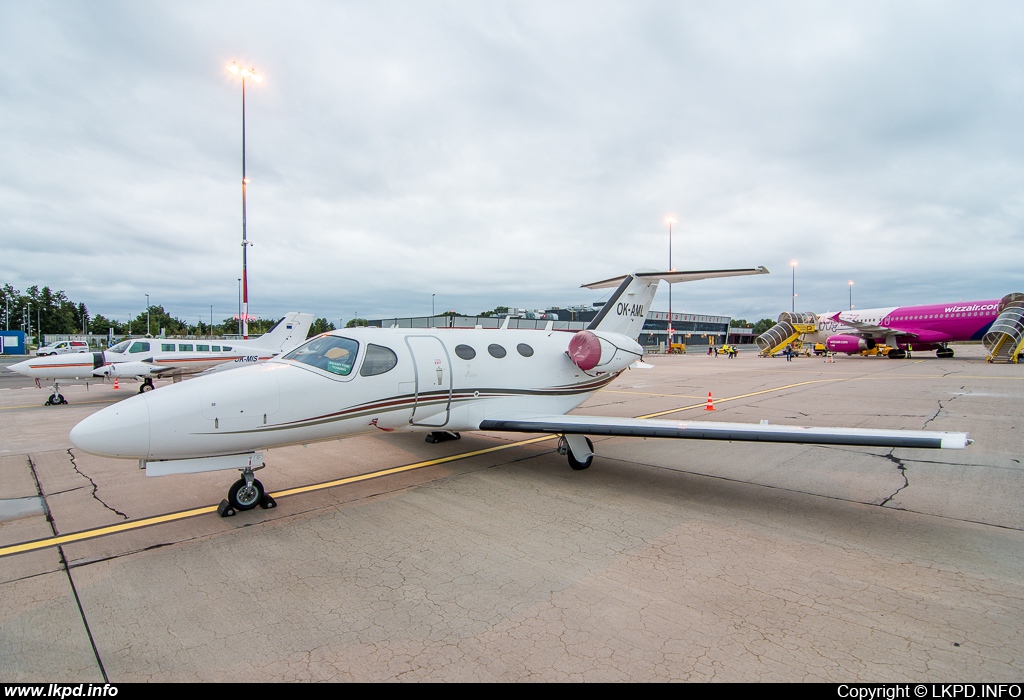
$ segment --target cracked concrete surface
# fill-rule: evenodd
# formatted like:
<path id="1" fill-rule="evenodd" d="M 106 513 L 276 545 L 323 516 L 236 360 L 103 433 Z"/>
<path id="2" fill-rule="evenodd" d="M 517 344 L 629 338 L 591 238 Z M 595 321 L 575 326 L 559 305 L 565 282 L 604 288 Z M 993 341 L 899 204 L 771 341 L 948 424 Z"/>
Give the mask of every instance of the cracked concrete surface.
<path id="1" fill-rule="evenodd" d="M 598 457 L 589 471 L 572 472 L 548 443 L 532 444 L 406 474 L 281 499 L 273 511 L 250 511 L 230 519 L 204 516 L 65 546 L 69 572 L 55 549 L 0 558 L 0 671 L 8 680 L 101 680 L 88 631 L 110 681 L 659 681 L 1018 681 L 1024 668 L 1024 481 L 1019 434 L 1024 405 L 1024 377 L 1017 367 L 988 365 L 959 348 L 953 361 L 898 362 L 868 358 L 779 362 L 743 356 L 727 363 L 704 357 L 654 358 L 655 370 L 628 372 L 611 387 L 637 393 L 599 394 L 585 410 L 596 414 L 639 415 L 698 403 L 711 390 L 718 399 L 809 380 L 831 380 L 761 395 L 670 416 L 686 419 L 799 422 L 807 424 L 969 430 L 978 442 L 965 451 L 893 450 L 619 439 L 594 440 Z M 0 457 L 0 499 L 32 496 L 30 458 L 60 533 L 217 502 L 232 478 L 222 473 L 148 479 L 131 463 L 69 452 L 62 413 L 54 430 L 36 430 L 29 453 Z M 429 446 L 415 435 L 376 436 L 270 451 L 263 481 L 271 491 L 498 444 L 508 435 L 466 435 L 462 441 Z M 0 523 L 0 545 L 44 537 L 48 524 L 39 514 Z"/>

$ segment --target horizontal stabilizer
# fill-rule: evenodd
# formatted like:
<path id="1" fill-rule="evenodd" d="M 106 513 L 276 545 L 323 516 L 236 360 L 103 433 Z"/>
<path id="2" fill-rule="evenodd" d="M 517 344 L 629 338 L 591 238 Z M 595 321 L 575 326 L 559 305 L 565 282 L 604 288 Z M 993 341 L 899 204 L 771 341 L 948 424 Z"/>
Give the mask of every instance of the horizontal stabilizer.
<path id="1" fill-rule="evenodd" d="M 964 449 L 971 441 L 965 433 L 911 430 L 803 427 L 798 426 L 691 421 L 679 421 L 575 415 L 563 416 L 554 415 L 532 417 L 484 420 L 478 429 L 507 432 L 572 434 L 689 439 L 835 445 L 944 449 Z"/>
<path id="2" fill-rule="evenodd" d="M 756 268 L 694 271 L 641 272 L 632 273 L 637 279 L 662 280 L 671 283 L 717 278 L 764 274 L 770 273 L 763 265 Z M 619 286 L 628 275 L 623 275 L 589 284 L 581 285 L 583 288 L 594 289 L 611 288 Z"/>
<path id="3" fill-rule="evenodd" d="M 660 281 L 665 280 L 671 283 L 725 277 L 768 274 L 768 270 L 761 266 L 757 268 L 718 270 L 661 272 L 645 270 L 581 286 L 592 289 L 616 288 L 586 329 L 592 331 L 598 330 L 621 334 L 635 340 L 642 329 Z"/>

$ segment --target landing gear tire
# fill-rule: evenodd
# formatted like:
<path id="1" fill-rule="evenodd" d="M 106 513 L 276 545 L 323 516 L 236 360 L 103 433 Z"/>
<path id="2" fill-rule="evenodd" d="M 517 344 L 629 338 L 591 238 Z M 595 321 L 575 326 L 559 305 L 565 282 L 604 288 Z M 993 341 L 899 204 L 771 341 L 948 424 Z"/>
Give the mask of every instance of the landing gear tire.
<path id="1" fill-rule="evenodd" d="M 265 492 L 263 486 L 259 480 L 253 478 L 252 485 L 247 485 L 244 478 L 235 482 L 229 490 L 227 500 L 232 507 L 239 511 L 249 510 L 260 504 L 263 498 Z"/>
<path id="2" fill-rule="evenodd" d="M 140 386 L 139 393 L 144 393 L 150 391 L 152 391 L 155 387 L 152 379 L 146 378 Z"/>
<path id="3" fill-rule="evenodd" d="M 58 393 L 48 398 L 44 405 L 62 405 L 67 403 L 66 399 L 62 395 Z"/>
<path id="4" fill-rule="evenodd" d="M 575 458 L 571 450 L 572 449 L 567 449 L 566 455 L 570 466 L 572 469 L 577 471 L 584 470 L 590 467 L 595 456 L 592 453 L 586 460 L 581 462 Z M 585 438 L 589 449 L 593 453 L 593 443 L 589 438 Z"/>
<path id="5" fill-rule="evenodd" d="M 888 359 L 904 359 L 908 356 L 907 351 L 899 349 L 894 349 L 889 351 L 887 355 Z"/>
<path id="6" fill-rule="evenodd" d="M 953 349 L 943 348 L 936 351 L 936 356 L 939 358 L 951 358 L 955 355 Z"/>

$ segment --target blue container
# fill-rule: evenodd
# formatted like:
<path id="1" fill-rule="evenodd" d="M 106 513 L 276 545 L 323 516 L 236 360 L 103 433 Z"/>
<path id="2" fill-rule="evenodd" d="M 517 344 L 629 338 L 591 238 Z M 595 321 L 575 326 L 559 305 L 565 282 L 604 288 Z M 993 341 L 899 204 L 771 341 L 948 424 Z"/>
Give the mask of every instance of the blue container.
<path id="1" fill-rule="evenodd" d="M 11 354 L 22 355 L 26 354 L 26 334 L 22 331 L 4 331 L 0 330 L 0 340 L 2 340 L 2 354 Z"/>

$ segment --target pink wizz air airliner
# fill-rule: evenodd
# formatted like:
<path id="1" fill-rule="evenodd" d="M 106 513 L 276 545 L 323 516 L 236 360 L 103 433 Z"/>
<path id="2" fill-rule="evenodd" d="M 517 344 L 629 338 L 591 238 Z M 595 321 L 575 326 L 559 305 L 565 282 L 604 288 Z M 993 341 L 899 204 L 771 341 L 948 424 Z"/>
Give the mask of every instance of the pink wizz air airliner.
<path id="1" fill-rule="evenodd" d="M 936 355 L 941 358 L 953 357 L 953 350 L 946 345 L 955 341 L 981 340 L 999 315 L 1001 299 L 984 300 L 919 306 L 893 307 L 845 311 L 831 315 L 825 314 L 819 316 L 818 333 L 827 334 L 825 342 L 828 351 L 852 354 L 864 350 L 869 350 L 882 343 L 893 348 L 888 354 L 889 358 L 898 359 L 907 357 L 910 351 L 936 350 Z"/>

